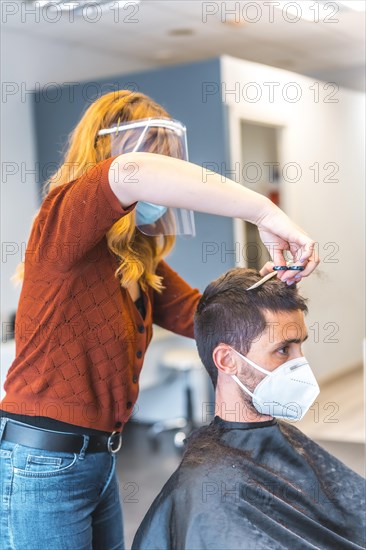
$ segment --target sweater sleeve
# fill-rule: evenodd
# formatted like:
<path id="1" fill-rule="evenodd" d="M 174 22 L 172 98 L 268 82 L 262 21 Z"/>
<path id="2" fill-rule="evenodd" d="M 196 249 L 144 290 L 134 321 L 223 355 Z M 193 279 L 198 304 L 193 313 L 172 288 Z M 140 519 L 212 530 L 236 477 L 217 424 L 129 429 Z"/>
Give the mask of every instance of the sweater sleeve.
<path id="1" fill-rule="evenodd" d="M 185 281 L 163 260 L 158 265 L 156 274 L 163 277 L 163 284 L 166 288 L 160 293 L 154 291 L 153 322 L 159 326 L 178 334 L 192 338 L 194 338 L 194 329 L 193 320 L 195 311 L 198 303 L 202 295 L 198 288 L 193 288 Z"/>
<path id="2" fill-rule="evenodd" d="M 49 268 L 62 272 L 66 272 L 83 256 L 89 252 L 98 244 L 115 222 L 133 210 L 138 202 L 136 202 L 124 209 L 110 187 L 108 175 L 110 165 L 116 157 L 112 157 L 98 163 L 79 178 L 57 187 L 48 193 L 42 204 L 39 214 L 36 219 L 37 227 L 32 233 L 33 241 L 29 243 L 29 253 L 35 254 L 39 262 L 45 262 Z"/>

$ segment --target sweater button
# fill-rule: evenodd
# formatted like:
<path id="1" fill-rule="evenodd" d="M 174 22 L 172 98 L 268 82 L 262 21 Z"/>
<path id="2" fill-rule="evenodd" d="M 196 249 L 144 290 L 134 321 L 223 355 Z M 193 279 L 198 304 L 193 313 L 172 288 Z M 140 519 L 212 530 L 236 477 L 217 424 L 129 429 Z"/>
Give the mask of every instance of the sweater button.
<path id="1" fill-rule="evenodd" d="M 129 400 L 126 404 L 126 408 L 129 409 L 131 409 L 132 405 L 132 402 L 130 401 Z"/>
<path id="2" fill-rule="evenodd" d="M 138 376 L 137 375 L 133 375 L 133 379 L 132 377 L 133 383 L 137 383 L 138 381 Z"/>
<path id="3" fill-rule="evenodd" d="M 136 354 L 137 358 L 141 358 L 142 356 L 142 351 L 140 350 L 138 350 Z"/>
<path id="4" fill-rule="evenodd" d="M 122 427 L 122 422 L 119 421 L 115 423 L 115 428 L 119 428 Z"/>
<path id="5" fill-rule="evenodd" d="M 146 328 L 142 325 L 140 325 L 138 326 L 138 330 L 140 333 L 144 333 L 145 329 Z"/>

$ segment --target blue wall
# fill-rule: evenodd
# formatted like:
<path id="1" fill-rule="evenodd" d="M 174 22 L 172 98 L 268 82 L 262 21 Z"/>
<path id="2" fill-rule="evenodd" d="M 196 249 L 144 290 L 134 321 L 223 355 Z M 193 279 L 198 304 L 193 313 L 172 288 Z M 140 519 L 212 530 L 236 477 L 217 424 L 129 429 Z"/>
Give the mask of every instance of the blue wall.
<path id="1" fill-rule="evenodd" d="M 189 155 L 191 161 L 200 164 L 207 162 L 215 162 L 220 166 L 228 161 L 226 134 L 226 115 L 219 94 L 210 96 L 206 102 L 202 100 L 202 83 L 209 82 L 220 86 L 220 59 L 214 59 L 207 61 L 170 67 L 103 79 L 87 83 L 63 87 L 53 97 L 51 91 L 47 94 L 41 92 L 34 95 L 34 101 L 38 160 L 42 168 L 54 163 L 60 164 L 68 135 L 91 103 L 101 95 L 113 90 L 126 88 L 138 90 L 150 96 L 159 103 L 175 118 L 184 122 L 187 128 Z M 234 265 L 234 255 L 227 252 L 233 249 L 232 219 L 224 217 L 195 213 L 197 235 L 194 239 L 177 237 L 176 246 L 167 259 L 168 263 L 186 279 L 192 286 L 197 287 L 202 291 L 209 282 Z M 211 243 L 210 248 L 214 253 L 205 257 L 203 253 L 207 248 L 205 243 Z"/>

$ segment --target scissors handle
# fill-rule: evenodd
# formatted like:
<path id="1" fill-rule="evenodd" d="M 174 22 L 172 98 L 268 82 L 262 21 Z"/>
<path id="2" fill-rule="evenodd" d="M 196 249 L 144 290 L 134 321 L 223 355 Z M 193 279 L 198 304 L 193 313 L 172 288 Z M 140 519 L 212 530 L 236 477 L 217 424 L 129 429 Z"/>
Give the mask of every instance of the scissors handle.
<path id="1" fill-rule="evenodd" d="M 305 268 L 302 266 L 274 266 L 273 269 L 275 271 L 283 271 L 287 270 L 298 271 L 303 271 Z"/>

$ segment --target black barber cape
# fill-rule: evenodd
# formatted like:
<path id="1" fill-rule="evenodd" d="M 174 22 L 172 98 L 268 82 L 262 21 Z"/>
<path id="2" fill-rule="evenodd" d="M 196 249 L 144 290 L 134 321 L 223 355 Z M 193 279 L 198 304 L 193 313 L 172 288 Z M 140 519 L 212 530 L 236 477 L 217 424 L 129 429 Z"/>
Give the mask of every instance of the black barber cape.
<path id="1" fill-rule="evenodd" d="M 249 423 L 227 422 L 216 416 L 211 424 L 194 432 L 188 441 L 188 446 L 180 466 L 167 482 L 147 513 L 134 539 L 132 550 L 198 550 L 202 549 L 223 550 L 239 550 L 316 549 L 343 550 L 365 548 L 365 480 L 308 438 L 292 424 L 274 419 L 265 422 Z"/>

